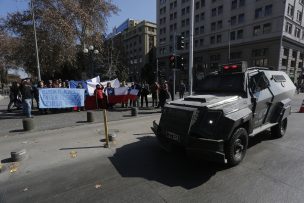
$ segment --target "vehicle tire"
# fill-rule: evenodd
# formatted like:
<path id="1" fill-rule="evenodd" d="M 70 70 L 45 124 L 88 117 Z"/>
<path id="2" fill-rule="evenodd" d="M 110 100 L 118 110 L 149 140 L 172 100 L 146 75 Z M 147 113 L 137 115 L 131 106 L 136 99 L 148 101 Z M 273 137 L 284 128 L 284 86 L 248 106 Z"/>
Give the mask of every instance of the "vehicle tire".
<path id="1" fill-rule="evenodd" d="M 281 120 L 277 125 L 271 128 L 271 136 L 275 138 L 281 138 L 285 135 L 287 127 L 287 124 L 288 122 L 286 117 L 285 119 Z"/>
<path id="2" fill-rule="evenodd" d="M 248 135 L 247 131 L 243 128 L 240 128 L 236 129 L 228 142 L 227 141 L 226 148 L 226 155 L 228 163 L 230 166 L 234 166 L 239 164 L 243 159 L 245 156 L 248 144 Z"/>

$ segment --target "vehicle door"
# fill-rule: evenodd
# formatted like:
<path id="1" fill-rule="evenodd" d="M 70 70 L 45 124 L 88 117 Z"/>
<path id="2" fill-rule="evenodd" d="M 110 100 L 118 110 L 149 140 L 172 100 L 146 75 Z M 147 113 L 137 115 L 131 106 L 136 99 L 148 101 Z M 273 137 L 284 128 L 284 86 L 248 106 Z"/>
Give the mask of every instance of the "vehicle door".
<path id="1" fill-rule="evenodd" d="M 264 72 L 260 71 L 262 72 L 256 72 L 249 75 L 249 90 L 251 98 L 252 105 L 253 119 L 253 126 L 254 128 L 259 127 L 265 124 L 267 115 L 271 104 L 272 98 L 273 96 L 268 88 L 270 84 Z"/>

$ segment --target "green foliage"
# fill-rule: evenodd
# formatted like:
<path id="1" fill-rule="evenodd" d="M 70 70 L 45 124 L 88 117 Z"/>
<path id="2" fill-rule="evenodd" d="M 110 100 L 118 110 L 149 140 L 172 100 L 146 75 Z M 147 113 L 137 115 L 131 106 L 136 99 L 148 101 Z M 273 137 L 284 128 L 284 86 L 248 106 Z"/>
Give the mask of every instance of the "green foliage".
<path id="1" fill-rule="evenodd" d="M 94 45 L 97 49 L 102 50 L 103 44 L 103 39 L 101 33 L 105 33 L 107 19 L 110 15 L 118 13 L 118 8 L 109 0 L 34 0 L 35 19 L 36 23 L 41 71 L 43 77 L 52 77 L 56 72 L 60 75 L 68 75 L 69 72 L 79 75 L 83 68 L 84 56 L 79 54 L 85 46 Z M 32 14 L 29 7 L 28 10 L 9 14 L 2 22 L 0 26 L 0 30 L 3 30 L 20 43 L 8 55 L 17 63 L 25 67 L 30 72 L 35 76 L 36 70 L 36 62 L 34 36 L 33 29 Z M 103 58 L 102 53 L 96 57 Z"/>

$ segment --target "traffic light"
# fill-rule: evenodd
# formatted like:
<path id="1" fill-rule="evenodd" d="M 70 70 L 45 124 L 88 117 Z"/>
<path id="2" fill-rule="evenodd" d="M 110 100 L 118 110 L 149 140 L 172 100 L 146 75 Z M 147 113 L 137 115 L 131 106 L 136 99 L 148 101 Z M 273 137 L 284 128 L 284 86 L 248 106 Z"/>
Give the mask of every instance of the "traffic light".
<path id="1" fill-rule="evenodd" d="M 177 62 L 177 67 L 175 68 L 182 70 L 184 70 L 184 60 L 183 56 L 177 56 L 177 60 L 176 58 Z"/>
<path id="2" fill-rule="evenodd" d="M 172 54 L 169 58 L 169 67 L 172 69 L 177 68 L 175 66 L 176 64 L 175 63 L 176 57 L 173 55 Z"/>
<path id="3" fill-rule="evenodd" d="M 183 50 L 185 46 L 184 38 L 185 37 L 181 35 L 177 35 L 176 38 L 176 46 L 177 50 Z"/>

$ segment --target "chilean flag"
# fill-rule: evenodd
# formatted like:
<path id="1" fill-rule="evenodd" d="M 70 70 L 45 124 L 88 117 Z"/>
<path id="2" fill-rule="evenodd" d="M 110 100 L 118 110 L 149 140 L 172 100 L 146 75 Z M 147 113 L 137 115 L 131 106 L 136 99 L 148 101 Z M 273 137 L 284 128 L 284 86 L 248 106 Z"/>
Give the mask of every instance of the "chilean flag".
<path id="1" fill-rule="evenodd" d="M 129 101 L 127 100 L 133 100 L 133 101 L 137 99 L 137 95 L 139 90 L 135 89 L 130 89 L 127 87 L 120 87 L 118 88 L 108 88 L 106 91 L 106 93 L 108 97 L 108 102 L 111 104 L 121 103 L 125 103 Z"/>

